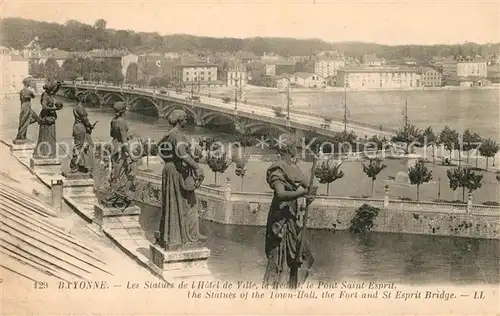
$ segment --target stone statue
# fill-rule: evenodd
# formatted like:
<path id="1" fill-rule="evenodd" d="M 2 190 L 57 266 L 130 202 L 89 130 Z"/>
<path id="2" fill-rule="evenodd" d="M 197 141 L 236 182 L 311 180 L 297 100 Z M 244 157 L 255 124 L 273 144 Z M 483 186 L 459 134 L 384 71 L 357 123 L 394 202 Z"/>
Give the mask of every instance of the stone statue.
<path id="1" fill-rule="evenodd" d="M 265 251 L 268 261 L 263 283 L 269 285 L 279 284 L 285 286 L 289 283 L 289 279 L 291 268 L 297 254 L 297 242 L 304 225 L 301 215 L 301 210 L 306 204 L 306 200 L 313 201 L 317 187 L 313 188 L 311 197 L 307 195 L 309 184 L 305 176 L 296 164 L 297 148 L 297 142 L 293 136 L 289 136 L 278 148 L 280 159 L 275 162 L 267 169 L 266 178 L 267 183 L 274 192 L 266 224 Z M 306 279 L 309 269 L 314 261 L 308 242 L 304 239 L 300 263 Z"/>
<path id="2" fill-rule="evenodd" d="M 162 211 L 159 230 L 155 235 L 157 245 L 166 250 L 174 250 L 198 247 L 200 242 L 205 241 L 206 237 L 199 233 L 199 221 L 195 191 L 201 184 L 204 178 L 203 172 L 194 159 L 187 139 L 181 130 L 188 120 L 185 112 L 181 110 L 174 110 L 168 118 L 169 123 L 173 126 L 161 140 L 158 144 L 158 154 L 165 162 L 162 174 Z"/>
<path id="3" fill-rule="evenodd" d="M 61 110 L 63 106 L 62 103 L 54 101 L 53 97 L 57 92 L 61 86 L 60 82 L 55 83 L 49 82 L 43 86 L 44 91 L 41 97 L 42 110 L 40 112 L 38 121 L 39 127 L 38 141 L 34 153 L 34 158 L 55 158 L 57 154 L 56 124 L 57 116 L 56 111 Z"/>
<path id="4" fill-rule="evenodd" d="M 24 88 L 20 91 L 20 95 L 21 109 L 19 117 L 19 124 L 17 136 L 13 142 L 15 144 L 22 144 L 27 142 L 27 130 L 30 125 L 38 121 L 38 117 L 31 107 L 31 99 L 35 98 L 33 91 L 29 89 L 32 83 L 31 78 L 27 78 L 23 79 Z"/>
<path id="5" fill-rule="evenodd" d="M 123 102 L 116 102 L 113 107 L 116 116 L 112 119 L 110 126 L 110 136 L 112 137 L 111 150 L 111 169 L 110 187 L 111 193 L 100 202 L 107 207 L 124 208 L 135 205 L 137 161 L 140 157 L 142 150 L 139 145 L 134 147 L 129 136 L 129 128 L 124 116 L 128 106 Z"/>
<path id="6" fill-rule="evenodd" d="M 81 95 L 79 95 L 76 104 L 73 109 L 74 120 L 73 129 L 73 133 L 72 135 L 74 140 L 73 153 L 70 165 L 71 173 L 80 173 L 87 174 L 92 168 L 92 151 L 93 143 L 91 138 L 91 134 L 94 127 L 89 121 L 87 113 Z"/>

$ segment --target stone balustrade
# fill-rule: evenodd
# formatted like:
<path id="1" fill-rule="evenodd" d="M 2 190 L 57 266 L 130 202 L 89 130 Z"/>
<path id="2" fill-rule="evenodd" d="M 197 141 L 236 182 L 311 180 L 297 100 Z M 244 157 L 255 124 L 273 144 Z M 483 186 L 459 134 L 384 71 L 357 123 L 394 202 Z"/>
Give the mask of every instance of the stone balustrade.
<path id="1" fill-rule="evenodd" d="M 500 207 L 496 206 L 475 205 L 414 201 L 390 200 L 386 203 L 388 196 L 383 199 L 373 199 L 327 196 L 318 196 L 311 206 L 308 227 L 322 229 L 348 229 L 351 221 L 357 211 L 364 203 L 380 209 L 373 230 L 383 232 L 449 235 L 478 238 L 500 239 L 499 227 Z M 224 187 L 214 187 L 202 185 L 197 191 L 201 217 L 207 220 L 227 224 L 258 226 L 265 226 L 269 208 L 273 196 L 273 192 L 242 192 L 231 189 L 231 183 L 227 183 Z M 154 206 L 160 207 L 161 185 L 161 176 L 145 172 L 138 172 L 138 187 L 139 199 L 145 203 Z"/>

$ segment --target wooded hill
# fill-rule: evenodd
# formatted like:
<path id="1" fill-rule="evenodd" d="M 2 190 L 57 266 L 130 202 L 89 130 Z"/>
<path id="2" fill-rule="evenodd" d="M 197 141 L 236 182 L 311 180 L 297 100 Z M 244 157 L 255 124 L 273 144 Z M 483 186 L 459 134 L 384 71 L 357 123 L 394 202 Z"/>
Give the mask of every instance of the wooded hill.
<path id="1" fill-rule="evenodd" d="M 149 52 L 235 52 L 239 51 L 250 52 L 261 55 L 265 52 L 273 52 L 282 56 L 310 56 L 320 51 L 337 50 L 344 52 L 345 56 L 361 57 L 365 54 L 374 53 L 389 60 L 411 57 L 420 61 L 429 59 L 434 56 L 467 55 L 473 56 L 478 55 L 486 56 L 500 52 L 500 43 L 482 45 L 473 43 L 467 43 L 463 45 L 407 45 L 391 46 L 372 43 L 352 42 L 330 43 L 317 39 L 269 38 L 256 37 L 252 38 L 224 38 L 204 37 L 180 34 L 162 36 L 157 33 L 136 32 L 128 30 L 122 30 L 106 29 L 106 20 L 100 19 L 93 25 L 84 24 L 74 20 L 62 24 L 43 22 L 18 18 L 7 18 L 0 21 L 0 44 L 7 47 L 22 48 L 38 36 L 40 48 L 56 48 L 67 51 L 86 51 L 98 48 L 109 49 L 126 49 L 134 53 Z"/>

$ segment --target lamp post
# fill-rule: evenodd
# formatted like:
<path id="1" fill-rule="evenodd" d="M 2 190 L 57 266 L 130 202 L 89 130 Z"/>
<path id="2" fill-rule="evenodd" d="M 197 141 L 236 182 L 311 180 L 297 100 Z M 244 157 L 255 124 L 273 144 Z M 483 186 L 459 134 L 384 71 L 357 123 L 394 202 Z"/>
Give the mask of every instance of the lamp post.
<path id="1" fill-rule="evenodd" d="M 347 84 L 348 83 L 344 84 L 344 132 L 348 131 L 347 130 Z"/>
<path id="2" fill-rule="evenodd" d="M 237 97 L 238 88 L 237 90 L 238 84 L 238 79 L 235 75 L 234 84 L 235 82 L 235 110 L 237 110 L 237 102 L 238 96 Z"/>
<path id="3" fill-rule="evenodd" d="M 290 120 L 290 105 L 291 101 L 290 96 L 290 89 L 291 83 L 290 78 L 286 78 L 287 84 L 287 89 L 286 87 L 287 95 L 287 120 Z"/>

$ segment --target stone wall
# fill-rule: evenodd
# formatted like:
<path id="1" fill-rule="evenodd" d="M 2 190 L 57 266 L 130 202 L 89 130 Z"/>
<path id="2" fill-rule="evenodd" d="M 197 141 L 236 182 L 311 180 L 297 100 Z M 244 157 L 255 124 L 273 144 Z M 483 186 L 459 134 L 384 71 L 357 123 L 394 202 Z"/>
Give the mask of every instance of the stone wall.
<path id="1" fill-rule="evenodd" d="M 380 232 L 407 233 L 494 239 L 500 239 L 499 228 L 500 207 L 494 206 L 456 204 L 443 203 L 369 199 L 326 196 L 320 196 L 311 204 L 308 222 L 308 227 L 319 229 L 336 229 L 343 230 L 348 229 L 357 209 L 365 203 L 380 209 L 372 230 Z M 225 187 L 217 187 L 203 186 L 197 191 L 197 195 L 200 211 L 200 216 L 207 220 L 227 224 L 257 226 L 265 226 L 272 197 L 271 193 L 240 192 L 232 190 L 229 182 Z M 144 172 L 139 172 L 138 177 L 137 198 L 146 204 L 161 207 L 161 176 Z"/>

